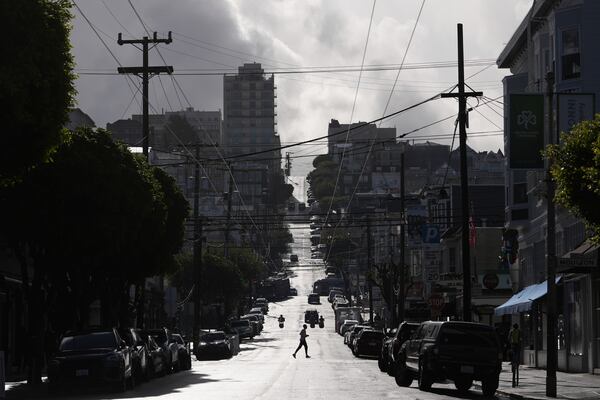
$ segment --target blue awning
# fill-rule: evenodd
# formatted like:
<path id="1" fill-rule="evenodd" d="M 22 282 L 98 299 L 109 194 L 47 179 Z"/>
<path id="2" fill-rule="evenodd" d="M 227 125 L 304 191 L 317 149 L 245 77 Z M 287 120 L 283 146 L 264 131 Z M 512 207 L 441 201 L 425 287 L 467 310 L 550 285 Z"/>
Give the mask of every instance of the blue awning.
<path id="1" fill-rule="evenodd" d="M 521 291 L 512 296 L 507 302 L 495 308 L 494 313 L 497 316 L 509 314 L 516 314 L 522 312 L 528 311 L 531 309 L 533 301 L 537 300 L 546 295 L 547 291 L 547 281 L 526 287 Z M 556 276 L 556 283 L 560 282 L 561 276 Z"/>

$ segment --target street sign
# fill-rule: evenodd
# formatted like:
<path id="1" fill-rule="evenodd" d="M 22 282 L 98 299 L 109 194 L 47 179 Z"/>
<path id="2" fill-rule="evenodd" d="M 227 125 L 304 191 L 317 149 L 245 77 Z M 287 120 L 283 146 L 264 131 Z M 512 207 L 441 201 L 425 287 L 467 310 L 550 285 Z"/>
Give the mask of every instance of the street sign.
<path id="1" fill-rule="evenodd" d="M 444 299 L 441 295 L 437 294 L 433 294 L 429 297 L 428 301 L 428 305 L 429 304 L 432 310 L 436 310 L 437 311 L 441 310 L 444 305 Z"/>
<path id="2" fill-rule="evenodd" d="M 598 268 L 597 260 L 593 258 L 584 258 L 579 257 L 575 258 L 558 258 L 558 265 L 559 269 L 567 269 L 580 267 L 587 268 Z"/>

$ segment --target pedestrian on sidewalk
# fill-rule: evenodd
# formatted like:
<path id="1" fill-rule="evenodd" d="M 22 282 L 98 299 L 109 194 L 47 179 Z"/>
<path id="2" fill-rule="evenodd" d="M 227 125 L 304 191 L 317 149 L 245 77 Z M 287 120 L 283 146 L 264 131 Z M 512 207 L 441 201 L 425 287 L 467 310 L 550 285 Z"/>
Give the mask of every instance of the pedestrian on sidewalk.
<path id="1" fill-rule="evenodd" d="M 296 357 L 296 353 L 303 347 L 304 347 L 306 356 L 306 358 L 311 358 L 308 354 L 308 346 L 306 341 L 306 337 L 310 336 L 306 333 L 307 326 L 308 325 L 304 324 L 302 329 L 299 334 L 300 336 L 300 341 L 298 346 L 294 353 L 292 354 L 295 359 Z"/>
<path id="2" fill-rule="evenodd" d="M 512 387 L 518 386 L 518 369 L 520 364 L 521 346 L 521 332 L 519 328 L 519 325 L 515 323 L 512 328 L 509 332 L 508 337 L 509 344 L 511 349 L 511 356 L 512 378 Z"/>

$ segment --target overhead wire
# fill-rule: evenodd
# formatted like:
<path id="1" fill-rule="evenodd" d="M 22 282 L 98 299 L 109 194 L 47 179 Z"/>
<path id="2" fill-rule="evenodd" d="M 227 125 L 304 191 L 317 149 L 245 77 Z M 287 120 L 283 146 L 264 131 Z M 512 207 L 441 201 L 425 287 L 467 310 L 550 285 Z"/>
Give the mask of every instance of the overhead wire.
<path id="1" fill-rule="evenodd" d="M 402 70 L 417 27 L 420 19 L 425 2 L 425 0 L 423 0 L 420 7 L 412 30 L 403 56 L 395 78 L 394 84 L 391 90 L 382 114 L 385 116 L 396 86 L 399 75 Z M 368 152 L 362 165 L 361 171 L 359 175 L 355 186 L 348 202 L 347 209 L 351 203 L 360 184 L 362 176 L 363 175 L 375 142 L 372 142 Z M 332 245 L 335 238 L 335 233 L 342 220 L 341 218 L 334 228 L 332 236 Z M 331 196 L 330 209 L 335 197 L 335 188 Z M 331 244 L 328 248 L 327 258 L 329 257 L 333 247 Z M 376 140 L 378 135 L 378 130 L 381 125 L 381 121 L 379 121 L 378 129 L 376 131 Z M 325 218 L 325 225 L 327 221 L 327 217 Z M 340 164 L 340 172 L 341 170 L 341 162 Z M 347 144 L 347 137 L 346 142 Z"/>
<path id="2" fill-rule="evenodd" d="M 275 264 L 271 258 L 269 252 L 269 250 L 265 244 L 266 243 L 262 232 L 252 218 L 248 210 L 240 190 L 234 176 L 230 166 L 222 155 L 210 134 L 206 136 L 212 143 L 213 148 L 214 148 L 219 156 L 223 161 L 226 167 L 237 192 L 238 192 L 238 196 L 243 207 L 251 221 L 257 231 L 265 248 L 265 256 L 270 260 L 272 265 L 275 266 Z M 134 6 L 131 0 L 127 0 L 134 11 L 140 22 L 148 34 L 151 35 L 141 16 Z M 178 85 L 183 94 L 180 84 L 175 85 L 176 80 L 171 76 L 176 93 Z M 157 47 L 156 49 L 164 64 L 167 65 L 165 58 L 162 55 Z M 181 145 L 186 149 L 187 148 L 179 138 L 177 138 Z M 185 97 L 190 107 L 192 106 L 186 95 Z M 229 188 L 229 196 L 232 192 L 232 188 Z M 178 98 L 181 103 L 181 100 L 178 95 Z M 188 153 L 192 153 L 187 149 Z M 169 129 L 173 135 L 172 130 Z M 183 104 L 181 104 L 182 108 L 183 108 Z M 195 161 L 199 163 L 199 160 Z"/>
<path id="3" fill-rule="evenodd" d="M 339 181 L 345 157 L 346 149 L 348 142 L 353 119 L 361 81 L 362 73 L 362 69 L 366 56 L 369 40 L 373 18 L 376 6 L 376 0 L 373 0 L 373 3 L 368 26 L 366 38 L 361 61 L 361 69 L 359 73 L 358 80 L 355 91 L 348 127 L 345 138 L 345 144 L 342 151 L 335 182 L 327 213 L 325 220 L 325 225 L 331 211 Z"/>

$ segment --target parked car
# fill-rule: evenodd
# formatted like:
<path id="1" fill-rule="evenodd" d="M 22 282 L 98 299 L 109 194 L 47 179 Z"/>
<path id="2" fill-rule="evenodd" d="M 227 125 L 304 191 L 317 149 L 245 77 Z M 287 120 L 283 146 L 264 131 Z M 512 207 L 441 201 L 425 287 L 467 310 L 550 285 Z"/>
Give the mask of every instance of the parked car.
<path id="1" fill-rule="evenodd" d="M 245 315 L 255 315 L 260 319 L 261 323 L 265 324 L 264 323 L 264 315 L 261 309 L 257 307 L 253 308 Z"/>
<path id="2" fill-rule="evenodd" d="M 354 341 L 353 348 L 352 347 L 353 353 L 356 357 L 365 356 L 373 356 L 377 357 L 381 351 L 382 344 L 385 336 L 382 330 L 378 330 L 368 329 L 364 329 L 359 333 L 358 333 Z"/>
<path id="3" fill-rule="evenodd" d="M 318 251 L 318 247 L 315 245 L 311 246 L 310 249 L 311 253 L 317 252 Z"/>
<path id="4" fill-rule="evenodd" d="M 141 331 L 152 336 L 156 343 L 166 351 L 167 355 L 167 372 L 180 370 L 179 359 L 179 350 L 178 345 L 170 340 L 171 335 L 169 329 L 165 328 L 160 328 L 156 329 L 148 329 Z"/>
<path id="5" fill-rule="evenodd" d="M 308 304 L 320 304 L 320 298 L 319 294 L 315 293 L 310 293 L 308 296 Z"/>
<path id="6" fill-rule="evenodd" d="M 56 392 L 68 386 L 70 390 L 75 386 L 108 385 L 118 391 L 126 391 L 128 381 L 134 386 L 132 359 L 131 355 L 132 351 L 114 328 L 107 329 L 92 329 L 68 332 L 61 338 L 57 353 L 48 364 L 49 391 Z"/>
<path id="7" fill-rule="evenodd" d="M 347 331 L 353 326 L 359 324 L 359 322 L 358 320 L 348 319 L 350 320 L 345 320 L 340 327 L 339 331 L 339 335 L 344 336 L 346 332 Z"/>
<path id="8" fill-rule="evenodd" d="M 312 253 L 311 255 L 311 259 L 319 259 L 323 257 L 320 254 L 316 253 Z"/>
<path id="9" fill-rule="evenodd" d="M 347 344 L 350 348 L 351 350 L 353 346 L 353 342 L 357 334 L 361 332 L 364 329 L 369 329 L 371 328 L 367 325 L 354 325 L 353 328 L 349 329 L 345 334 L 344 338 L 344 343 Z"/>
<path id="10" fill-rule="evenodd" d="M 411 337 L 418 328 L 420 324 L 418 323 L 402 321 L 399 325 L 394 336 L 391 341 L 390 345 L 388 349 L 388 360 L 387 371 L 390 376 L 395 376 L 395 372 L 398 362 L 399 358 L 399 354 L 402 344 Z"/>
<path id="11" fill-rule="evenodd" d="M 298 294 L 297 289 L 295 288 L 290 288 L 289 292 L 290 296 L 297 296 Z"/>
<path id="12" fill-rule="evenodd" d="M 344 295 L 344 291 L 340 289 L 331 289 L 330 291 L 329 289 L 329 294 L 327 297 L 327 301 L 330 301 L 328 302 L 333 303 L 333 299 L 334 300 L 336 295 L 340 295 L 342 296 Z"/>
<path id="13" fill-rule="evenodd" d="M 240 339 L 247 338 L 252 339 L 254 336 L 254 331 L 250 323 L 250 321 L 246 320 L 233 320 L 229 322 L 230 329 L 238 334 Z"/>
<path id="14" fill-rule="evenodd" d="M 387 372 L 389 367 L 390 359 L 390 348 L 394 337 L 397 331 L 397 328 L 393 328 L 388 330 L 385 335 L 378 357 L 378 366 L 381 372 Z"/>
<path id="15" fill-rule="evenodd" d="M 487 397 L 493 396 L 498 386 L 501 369 L 502 351 L 499 338 L 493 327 L 477 323 L 463 322 L 439 322 L 429 321 L 421 324 L 413 336 L 402 345 L 396 373 L 396 383 L 401 386 L 409 386 L 414 378 L 418 379 L 419 389 L 425 391 L 430 389 L 433 383 L 445 380 L 452 380 L 459 391 L 466 392 L 470 389 L 474 380 L 482 381 L 482 393 Z"/>
<path id="16" fill-rule="evenodd" d="M 258 315 L 254 314 L 248 314 L 240 317 L 240 320 L 249 320 L 254 330 L 254 334 L 255 336 L 260 335 L 263 329 L 263 324 L 261 320 Z"/>
<path id="17" fill-rule="evenodd" d="M 180 369 L 187 370 L 191 369 L 192 366 L 191 361 L 191 355 L 190 350 L 182 336 L 179 334 L 171 334 L 171 341 L 175 343 L 178 347 L 178 355 L 179 365 Z"/>
<path id="18" fill-rule="evenodd" d="M 310 310 L 306 310 L 305 313 L 305 323 L 312 324 L 310 323 L 318 324 L 319 317 L 319 313 L 316 309 L 312 309 Z"/>
<path id="19" fill-rule="evenodd" d="M 255 307 L 261 308 L 263 314 L 267 314 L 269 310 L 268 300 L 265 298 L 258 298 L 254 301 L 253 306 L 253 308 L 257 308 Z"/>
<path id="20" fill-rule="evenodd" d="M 214 332 L 207 333 L 199 337 L 199 345 L 196 350 L 195 355 L 198 360 L 205 358 L 222 357 L 228 358 L 232 357 L 232 353 L 231 344 L 226 334 L 221 331 L 216 331 Z"/>
<path id="21" fill-rule="evenodd" d="M 335 299 L 332 305 L 332 308 L 335 310 L 342 307 L 348 307 L 350 306 L 350 302 L 344 297 L 339 297 Z"/>
<path id="22" fill-rule="evenodd" d="M 117 331 L 127 345 L 131 350 L 131 357 L 134 377 L 136 381 L 140 382 L 149 378 L 148 366 L 149 362 L 148 350 L 146 344 L 141 336 L 132 328 L 122 328 Z"/>
<path id="23" fill-rule="evenodd" d="M 169 355 L 167 351 L 158 345 L 150 335 L 143 335 L 137 330 L 140 335 L 143 339 L 145 344 L 148 351 L 148 373 L 151 378 L 158 376 L 164 376 L 167 372 L 167 360 Z"/>

